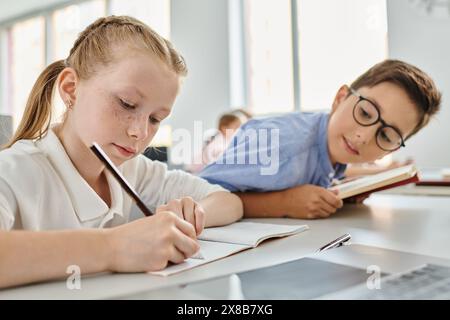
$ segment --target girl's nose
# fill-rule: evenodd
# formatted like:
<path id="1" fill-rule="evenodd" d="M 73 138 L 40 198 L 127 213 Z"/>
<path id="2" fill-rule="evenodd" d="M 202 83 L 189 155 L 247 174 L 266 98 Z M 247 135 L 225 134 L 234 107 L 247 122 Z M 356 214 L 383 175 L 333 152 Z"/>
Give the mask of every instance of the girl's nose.
<path id="1" fill-rule="evenodd" d="M 137 140 L 142 140 L 146 138 L 148 134 L 148 125 L 147 117 L 142 116 L 138 116 L 131 122 L 128 128 L 128 135 L 133 138 Z"/>

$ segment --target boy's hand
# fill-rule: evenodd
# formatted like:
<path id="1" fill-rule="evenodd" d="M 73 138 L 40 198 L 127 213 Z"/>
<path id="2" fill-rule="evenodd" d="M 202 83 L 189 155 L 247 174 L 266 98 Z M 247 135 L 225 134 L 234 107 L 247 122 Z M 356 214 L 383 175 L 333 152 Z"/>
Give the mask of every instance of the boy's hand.
<path id="1" fill-rule="evenodd" d="M 313 185 L 302 185 L 286 190 L 286 201 L 285 205 L 289 208 L 289 212 L 287 212 L 288 217 L 293 218 L 311 219 L 320 218 L 325 218 L 336 212 L 337 209 L 343 207 L 343 201 L 337 197 L 337 192 L 328 190 L 324 188 Z"/>
<path id="2" fill-rule="evenodd" d="M 194 226 L 197 236 L 203 231 L 205 224 L 205 214 L 204 210 L 200 204 L 195 201 L 190 197 L 184 197 L 179 199 L 174 199 L 170 201 L 165 205 L 160 206 L 156 209 L 156 213 L 163 211 L 170 211 L 174 213 Z"/>

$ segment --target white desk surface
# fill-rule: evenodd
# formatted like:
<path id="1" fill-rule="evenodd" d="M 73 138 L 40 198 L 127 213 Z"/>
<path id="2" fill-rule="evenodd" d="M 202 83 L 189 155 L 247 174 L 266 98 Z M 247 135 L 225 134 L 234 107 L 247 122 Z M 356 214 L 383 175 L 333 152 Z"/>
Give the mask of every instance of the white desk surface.
<path id="1" fill-rule="evenodd" d="M 0 290 L 0 299 L 102 299 L 136 297 L 149 291 L 213 278 L 293 260 L 313 254 L 321 246 L 347 232 L 352 235 L 352 243 L 384 248 L 438 258 L 450 259 L 450 197 L 411 196 L 380 194 L 374 194 L 362 205 L 346 205 L 333 216 L 327 219 L 315 220 L 269 219 L 255 219 L 255 221 L 286 224 L 306 224 L 310 226 L 310 230 L 291 237 L 266 241 L 256 248 L 168 277 L 160 277 L 142 273 L 138 274 L 103 274 L 83 277 L 81 281 L 81 290 L 71 290 L 67 289 L 65 280 L 25 286 L 9 289 Z M 348 261 L 349 265 L 357 265 L 362 263 L 357 261 Z"/>

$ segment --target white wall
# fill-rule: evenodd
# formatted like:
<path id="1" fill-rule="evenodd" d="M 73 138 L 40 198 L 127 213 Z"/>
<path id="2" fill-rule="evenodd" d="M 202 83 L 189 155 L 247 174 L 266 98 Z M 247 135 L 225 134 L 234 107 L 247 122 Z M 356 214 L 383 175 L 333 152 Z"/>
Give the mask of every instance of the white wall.
<path id="1" fill-rule="evenodd" d="M 406 142 L 407 147 L 395 154 L 394 158 L 402 159 L 409 156 L 413 157 L 420 166 L 450 166 L 450 150 L 449 146 L 450 134 L 450 113 L 448 96 L 450 89 L 450 18 L 434 18 L 423 14 L 411 5 L 409 0 L 388 0 L 388 18 L 389 52 L 390 58 L 402 59 L 417 66 L 426 72 L 432 77 L 443 94 L 443 101 L 442 108 L 438 116 L 425 128 L 415 136 Z"/>
<path id="2" fill-rule="evenodd" d="M 218 115 L 230 109 L 230 81 L 228 35 L 228 5 L 227 0 L 171 0 L 171 40 L 176 48 L 182 53 L 187 63 L 189 73 L 182 86 L 180 94 L 176 101 L 172 115 L 166 123 L 172 125 L 173 129 L 186 128 L 192 132 L 194 127 L 194 121 L 202 120 L 204 129 L 214 128 L 217 124 Z"/>

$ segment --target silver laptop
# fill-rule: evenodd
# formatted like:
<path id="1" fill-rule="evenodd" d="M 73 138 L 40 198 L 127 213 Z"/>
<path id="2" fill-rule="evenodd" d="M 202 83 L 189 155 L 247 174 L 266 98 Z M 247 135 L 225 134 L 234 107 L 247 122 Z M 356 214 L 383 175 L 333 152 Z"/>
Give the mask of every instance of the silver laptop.
<path id="1" fill-rule="evenodd" d="M 446 300 L 450 299 L 450 267 L 441 265 L 431 264 L 426 264 L 413 269 L 381 278 L 378 288 L 369 288 L 366 282 L 346 289 L 316 298 L 322 300 L 326 299 L 375 300 L 415 300 L 419 299 L 440 300 Z"/>
<path id="2" fill-rule="evenodd" d="M 450 299 L 450 261 L 445 259 L 355 244 L 340 248 L 328 250 L 312 256 L 276 265 L 238 273 L 227 277 L 190 284 L 182 288 L 185 295 L 189 292 L 197 297 L 203 297 L 214 299 L 353 299 Z M 369 271 L 367 266 L 378 266 L 380 271 L 375 282 L 375 273 Z"/>

